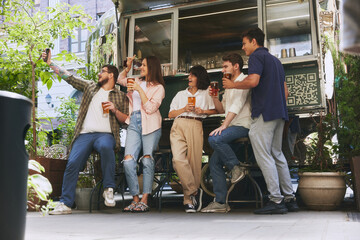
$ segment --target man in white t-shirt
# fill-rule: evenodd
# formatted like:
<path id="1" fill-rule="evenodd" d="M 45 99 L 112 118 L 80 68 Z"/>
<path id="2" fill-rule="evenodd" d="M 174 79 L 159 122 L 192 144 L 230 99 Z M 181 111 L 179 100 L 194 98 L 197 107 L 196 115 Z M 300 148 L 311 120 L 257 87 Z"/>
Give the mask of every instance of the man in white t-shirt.
<path id="1" fill-rule="evenodd" d="M 239 147 L 239 144 L 233 143 L 236 139 L 248 136 L 251 119 L 250 94 L 248 90 L 226 89 L 221 103 L 219 100 L 218 96 L 212 96 L 217 113 L 225 113 L 225 119 L 221 126 L 211 132 L 208 140 L 210 145 L 214 150 L 209 162 L 210 166 L 210 171 L 213 182 L 213 190 L 215 194 L 215 201 L 210 203 L 207 207 L 203 208 L 200 212 L 227 212 L 231 209 L 226 203 L 227 188 L 226 181 L 226 176 L 224 166 L 231 171 L 232 176 L 231 181 L 233 183 L 239 182 L 244 176 L 244 172 L 235 153 Z M 223 64 L 222 73 L 231 73 L 231 81 L 241 81 L 247 76 L 242 73 L 243 61 L 240 55 L 235 53 L 232 53 L 223 57 Z"/>
<path id="2" fill-rule="evenodd" d="M 51 52 L 49 52 L 47 63 L 53 71 L 68 83 L 78 90 L 83 92 L 83 94 L 73 138 L 70 148 L 70 152 L 63 180 L 62 193 L 59 204 L 49 214 L 53 215 L 70 214 L 75 198 L 75 191 L 79 173 L 84 167 L 91 152 L 95 149 L 100 155 L 103 181 L 105 205 L 111 207 L 115 206 L 113 191 L 115 187 L 115 151 L 120 150 L 120 122 L 123 123 L 127 117 L 128 109 L 128 101 L 124 93 L 115 88 L 115 83 L 118 76 L 118 71 L 116 67 L 111 65 L 104 65 L 101 71 L 98 75 L 98 82 L 85 80 L 75 76 L 51 62 Z M 102 102 L 105 108 L 109 113 L 103 114 Z M 46 59 L 46 54 L 43 52 L 42 58 Z"/>

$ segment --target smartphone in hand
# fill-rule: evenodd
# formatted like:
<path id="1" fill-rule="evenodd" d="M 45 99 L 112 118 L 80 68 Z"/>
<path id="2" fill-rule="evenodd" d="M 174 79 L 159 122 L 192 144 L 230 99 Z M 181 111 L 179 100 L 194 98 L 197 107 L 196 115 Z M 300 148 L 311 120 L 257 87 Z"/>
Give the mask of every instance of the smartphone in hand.
<path id="1" fill-rule="evenodd" d="M 45 50 L 46 56 L 43 60 L 45 61 L 43 62 L 47 62 L 48 58 L 48 55 L 50 51 L 50 48 L 46 48 Z"/>

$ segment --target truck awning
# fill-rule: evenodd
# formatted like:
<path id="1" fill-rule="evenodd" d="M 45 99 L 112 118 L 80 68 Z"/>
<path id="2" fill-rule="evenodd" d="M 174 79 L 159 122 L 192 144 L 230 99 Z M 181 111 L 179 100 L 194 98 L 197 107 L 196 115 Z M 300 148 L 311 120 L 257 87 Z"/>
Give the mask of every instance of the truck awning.
<path id="1" fill-rule="evenodd" d="M 153 10 L 172 7 L 173 6 L 186 3 L 195 2 L 206 2 L 206 0 L 130 0 L 132 1 L 126 0 L 111 0 L 115 3 L 118 2 L 118 6 L 119 12 L 126 13 L 137 12 Z"/>

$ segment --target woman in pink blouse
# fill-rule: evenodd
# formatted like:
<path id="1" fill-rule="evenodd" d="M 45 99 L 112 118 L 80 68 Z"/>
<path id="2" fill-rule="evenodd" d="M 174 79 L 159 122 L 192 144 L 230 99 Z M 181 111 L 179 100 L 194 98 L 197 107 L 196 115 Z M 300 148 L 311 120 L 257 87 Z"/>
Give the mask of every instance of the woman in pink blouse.
<path id="1" fill-rule="evenodd" d="M 154 165 L 153 152 L 157 147 L 161 134 L 161 123 L 162 119 L 159 108 L 165 95 L 164 82 L 161 72 L 161 67 L 158 58 L 154 56 L 150 56 L 143 59 L 140 69 L 141 70 L 140 77 L 128 82 L 127 74 L 130 70 L 134 57 L 127 58 L 127 68 L 123 70 L 120 74 L 117 82 L 128 89 L 127 97 L 129 98 L 129 116 L 125 121 L 129 125 L 127 129 L 127 135 L 125 147 L 125 156 L 123 160 L 126 178 L 130 193 L 133 197 L 133 202 L 122 210 L 126 212 L 144 212 L 149 211 L 148 202 L 148 197 L 152 190 L 154 174 Z M 139 185 L 137 175 L 137 162 L 141 149 L 143 153 L 139 160 L 143 165 L 143 194 L 141 202 L 139 196 Z"/>

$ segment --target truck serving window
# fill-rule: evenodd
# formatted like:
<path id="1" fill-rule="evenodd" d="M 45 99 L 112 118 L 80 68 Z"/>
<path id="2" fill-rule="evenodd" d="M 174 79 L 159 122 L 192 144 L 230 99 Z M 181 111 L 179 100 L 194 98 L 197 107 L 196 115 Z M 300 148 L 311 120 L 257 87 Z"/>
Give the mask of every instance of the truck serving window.
<path id="1" fill-rule="evenodd" d="M 267 38 L 269 45 L 269 51 L 274 55 L 280 58 L 313 55 L 311 33 L 311 25 L 309 4 L 308 0 L 301 1 L 287 0 L 266 0 L 266 26 Z"/>
<path id="2" fill-rule="evenodd" d="M 140 60 L 143 56 L 144 57 L 153 55 L 158 57 L 161 64 L 167 64 L 171 63 L 171 32 L 172 14 L 163 14 L 165 15 L 160 15 L 141 18 L 137 18 L 135 21 L 134 34 L 134 55 L 135 53 Z M 139 74 L 139 70 L 134 67 L 134 74 Z M 135 64 L 139 64 L 140 61 Z"/>
<path id="3" fill-rule="evenodd" d="M 245 58 L 245 53 L 241 50 L 242 46 L 242 32 L 249 28 L 258 26 L 258 9 L 256 0 L 240 0 L 242 1 L 230 2 L 223 4 L 214 4 L 203 7 L 179 10 L 179 22 L 178 69 L 182 71 L 188 71 L 189 66 L 198 64 L 202 65 L 208 69 L 220 68 L 222 63 L 221 57 L 229 52 L 237 52 Z"/>

